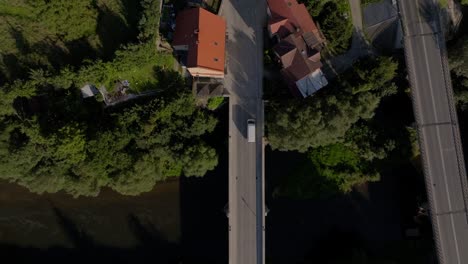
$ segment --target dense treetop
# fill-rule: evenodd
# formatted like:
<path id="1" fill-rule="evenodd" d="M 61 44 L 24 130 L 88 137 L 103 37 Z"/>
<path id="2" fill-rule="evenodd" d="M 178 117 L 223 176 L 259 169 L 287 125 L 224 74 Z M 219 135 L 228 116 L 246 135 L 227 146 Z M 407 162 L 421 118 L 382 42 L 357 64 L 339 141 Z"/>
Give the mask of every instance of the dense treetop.
<path id="1" fill-rule="evenodd" d="M 290 98 L 285 100 L 273 94 L 266 106 L 266 128 L 269 145 L 274 149 L 282 151 L 296 151 L 303 152 L 306 157 L 305 161 L 296 168 L 282 180 L 275 190 L 275 194 L 298 198 L 315 198 L 340 193 L 350 192 L 353 186 L 363 183 L 380 180 L 380 166 L 389 156 L 396 147 L 396 143 L 390 134 L 399 134 L 382 127 L 374 117 L 376 110 L 383 98 L 396 94 L 398 89 L 394 83 L 398 76 L 398 63 L 388 57 L 370 57 L 359 61 L 350 69 L 314 95 L 305 99 Z M 405 135 L 398 135 L 398 140 L 404 142 Z M 399 146 L 401 150 L 406 149 Z"/>
<path id="2" fill-rule="evenodd" d="M 121 193 L 134 195 L 151 189 L 156 182 L 171 176 L 202 176 L 217 165 L 217 155 L 214 149 L 204 142 L 201 136 L 214 130 L 217 120 L 212 116 L 196 107 L 192 95 L 184 89 L 182 78 L 177 78 L 172 82 L 173 89 L 153 99 L 144 98 L 137 102 L 105 109 L 95 100 L 85 101 L 81 100 L 79 91 L 72 80 L 65 86 L 55 81 L 57 77 L 47 78 L 40 81 L 17 82 L 1 92 L 6 107 L 2 108 L 0 133 L 0 178 L 19 183 L 36 192 L 53 192 L 64 190 L 74 195 L 97 195 L 101 187 L 108 186 Z"/>
<path id="3" fill-rule="evenodd" d="M 204 135 L 213 132 L 218 120 L 208 112 L 196 106 L 195 100 L 178 72 L 174 72 L 172 55 L 156 51 L 155 40 L 158 34 L 157 0 L 130 1 L 126 0 L 38 1 L 20 0 L 0 1 L 0 30 L 7 30 L 7 37 L 3 40 L 0 65 L 1 84 L 0 95 L 0 179 L 18 183 L 37 193 L 64 191 L 73 195 L 97 195 L 102 187 L 109 187 L 123 194 L 134 195 L 151 190 L 157 181 L 176 176 L 202 176 L 217 165 L 218 159 L 216 151 L 203 140 Z M 105 87 L 112 92 L 115 81 L 130 80 L 130 93 L 151 90 L 153 93 L 107 108 L 96 98 L 82 99 L 80 88 L 88 83 Z M 75 63 L 66 59 L 78 54 L 81 58 Z M 119 44 L 128 43 L 116 51 Z"/>
<path id="4" fill-rule="evenodd" d="M 468 106 L 468 37 L 461 37 L 454 45 L 449 48 L 449 59 L 452 75 L 453 88 L 455 93 L 455 97 L 458 105 L 462 110 L 466 110 Z"/>
<path id="5" fill-rule="evenodd" d="M 355 185 L 370 182 L 378 181 L 380 178 L 379 165 L 384 160 L 388 158 L 390 153 L 395 149 L 395 143 L 392 139 L 385 137 L 381 138 L 385 133 L 381 128 L 375 127 L 371 122 L 360 122 L 347 131 L 345 138 L 342 143 L 336 143 L 311 149 L 307 154 L 308 160 L 294 171 L 283 183 L 277 191 L 277 194 L 298 198 L 311 198 L 324 197 L 339 193 L 349 193 Z"/>
<path id="6" fill-rule="evenodd" d="M 144 14 L 146 10 L 160 1 L 154 0 L 137 1 L 121 0 L 81 0 L 77 1 L 59 0 L 0 0 L 0 49 L 0 84 L 19 78 L 25 79 L 30 69 L 42 69 L 53 70 L 68 65 L 79 66 L 84 59 L 102 58 L 106 60 L 112 58 L 114 53 L 121 45 L 136 41 L 139 31 L 144 39 L 151 37 L 150 31 L 157 32 L 157 28 L 152 21 L 159 21 L 155 12 L 156 19 L 147 19 Z"/>
<path id="7" fill-rule="evenodd" d="M 350 47 L 353 30 L 351 19 L 350 9 L 348 0 L 303 0 L 313 18 L 320 27 L 321 30 L 327 40 L 327 47 L 330 52 L 334 54 L 338 54 L 346 52 Z"/>
<path id="8" fill-rule="evenodd" d="M 395 93 L 396 89 L 392 81 L 396 74 L 397 64 L 392 59 L 385 57 L 380 57 L 375 59 L 366 59 L 358 63 L 337 81 L 330 84 L 321 91 L 310 97 L 303 100 L 291 99 L 283 101 L 279 100 L 273 100 L 267 105 L 266 114 L 266 125 L 269 143 L 273 149 L 305 151 L 312 147 L 318 147 L 341 142 L 349 128 L 360 119 L 368 119 L 372 117 L 382 97 Z"/>

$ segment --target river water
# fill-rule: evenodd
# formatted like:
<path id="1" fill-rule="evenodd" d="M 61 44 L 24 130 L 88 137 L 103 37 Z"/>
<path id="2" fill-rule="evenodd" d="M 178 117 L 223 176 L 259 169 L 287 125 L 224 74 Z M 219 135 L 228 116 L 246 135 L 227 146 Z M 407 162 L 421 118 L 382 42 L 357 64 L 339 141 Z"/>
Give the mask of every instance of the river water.
<path id="1" fill-rule="evenodd" d="M 62 247 L 70 248 L 77 245 L 80 236 L 89 238 L 89 242 L 98 245 L 121 248 L 138 246 L 142 242 L 136 233 L 137 228 L 146 229 L 150 232 L 157 232 L 169 242 L 178 243 L 180 239 L 179 181 L 173 181 L 160 184 L 151 192 L 134 197 L 120 195 L 108 189 L 103 190 L 98 198 L 82 197 L 76 199 L 64 193 L 37 195 L 30 192 L 26 189 L 13 184 L 0 183 L 0 240 L 2 244 L 39 248 Z M 73 234 L 73 229 L 77 230 L 78 234 Z"/>
<path id="2" fill-rule="evenodd" d="M 0 182 L 0 255 L 22 260 L 28 263 L 36 258 L 54 263 L 72 259 L 78 262 L 84 261 L 90 257 L 120 263 L 144 263 L 148 260 L 157 261 L 153 263 L 227 263 L 228 240 L 227 219 L 223 210 L 227 200 L 227 160 L 222 156 L 219 168 L 202 178 L 181 178 L 158 184 L 152 191 L 138 196 L 125 196 L 105 188 L 98 197 L 84 197 L 74 198 L 64 193 L 38 195 L 30 192 L 26 189 L 16 185 L 4 182 Z"/>
<path id="3" fill-rule="evenodd" d="M 219 163 L 216 169 L 207 173 L 204 177 L 174 178 L 168 181 L 158 183 L 152 191 L 136 196 L 123 196 L 109 189 L 103 189 L 97 197 L 83 197 L 75 198 L 62 192 L 51 194 L 35 194 L 15 184 L 0 181 L 0 257 L 14 259 L 14 263 L 28 263 L 39 260 L 55 263 L 81 263 L 89 259 L 117 263 L 228 263 L 228 220 L 223 210 L 228 200 L 228 166 L 227 107 L 215 113 L 221 121 L 214 132 L 205 139 L 209 144 L 216 146 L 219 156 Z"/>

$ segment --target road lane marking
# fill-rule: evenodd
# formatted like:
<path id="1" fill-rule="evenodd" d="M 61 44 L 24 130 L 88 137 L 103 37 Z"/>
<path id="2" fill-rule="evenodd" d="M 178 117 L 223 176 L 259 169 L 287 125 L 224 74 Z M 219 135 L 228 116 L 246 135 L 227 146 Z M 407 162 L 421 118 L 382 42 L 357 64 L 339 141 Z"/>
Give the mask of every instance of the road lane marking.
<path id="1" fill-rule="evenodd" d="M 446 169 L 446 166 L 444 158 L 444 154 L 442 150 L 442 146 L 440 132 L 440 128 L 436 125 L 436 131 L 438 142 L 439 148 L 439 152 L 441 156 L 441 161 L 443 173 L 443 177 L 445 182 L 446 196 L 450 212 L 452 210 L 452 206 L 450 192 L 448 185 L 448 177 Z M 455 229 L 454 216 L 450 213 L 451 227 L 452 231 L 455 241 L 455 251 L 456 249 L 458 263 L 461 263 L 460 256 L 460 252 L 459 252 L 457 235 Z M 427 52 L 428 52 L 426 44 L 424 40 L 425 39 L 421 39 L 423 46 L 425 61 L 426 72 L 427 72 L 429 79 L 431 76 L 429 66 L 429 60 L 427 56 Z M 429 84 L 430 88 L 430 92 L 434 115 L 437 124 L 437 114 L 432 82 L 430 80 Z M 423 28 L 422 27 L 422 23 L 419 23 L 419 27 L 422 33 Z M 419 21 L 421 18 L 418 11 L 417 12 Z M 441 56 L 440 52 L 438 56 Z M 442 64 L 442 60 L 440 63 Z"/>

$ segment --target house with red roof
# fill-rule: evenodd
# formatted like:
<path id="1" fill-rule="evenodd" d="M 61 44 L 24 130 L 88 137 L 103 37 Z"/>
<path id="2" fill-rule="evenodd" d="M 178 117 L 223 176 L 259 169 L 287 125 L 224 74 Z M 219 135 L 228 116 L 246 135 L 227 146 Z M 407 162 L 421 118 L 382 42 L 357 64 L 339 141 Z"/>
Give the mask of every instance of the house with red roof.
<path id="1" fill-rule="evenodd" d="M 202 8 L 198 7 L 181 11 L 176 18 L 176 25 L 172 45 L 175 51 L 181 54 L 181 63 L 193 77 L 224 78 L 225 60 L 225 47 L 226 23 L 224 19 Z"/>
<path id="2" fill-rule="evenodd" d="M 328 84 L 328 82 L 321 70 L 322 65 L 320 52 L 324 46 L 325 39 L 317 27 L 304 4 L 300 4 L 295 0 L 267 0 L 268 6 L 267 12 L 269 16 L 268 29 L 270 37 L 277 38 L 279 42 L 274 46 L 273 50 L 283 68 L 281 74 L 294 94 L 304 97 L 311 95 Z"/>

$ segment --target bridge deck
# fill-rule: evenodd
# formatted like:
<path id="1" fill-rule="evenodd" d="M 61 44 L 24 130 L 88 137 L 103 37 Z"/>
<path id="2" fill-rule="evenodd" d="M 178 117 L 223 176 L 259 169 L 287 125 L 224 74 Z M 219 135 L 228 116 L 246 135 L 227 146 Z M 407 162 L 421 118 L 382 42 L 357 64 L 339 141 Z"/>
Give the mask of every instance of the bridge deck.
<path id="1" fill-rule="evenodd" d="M 467 186 L 466 172 L 453 97 L 444 37 L 441 33 L 438 12 L 438 6 L 436 0 L 399 0 L 399 8 L 405 35 L 404 45 L 410 81 L 414 112 L 417 124 L 428 197 L 431 208 L 431 214 L 435 241 L 440 264 L 446 263 L 455 264 L 468 263 L 468 249 Z"/>

